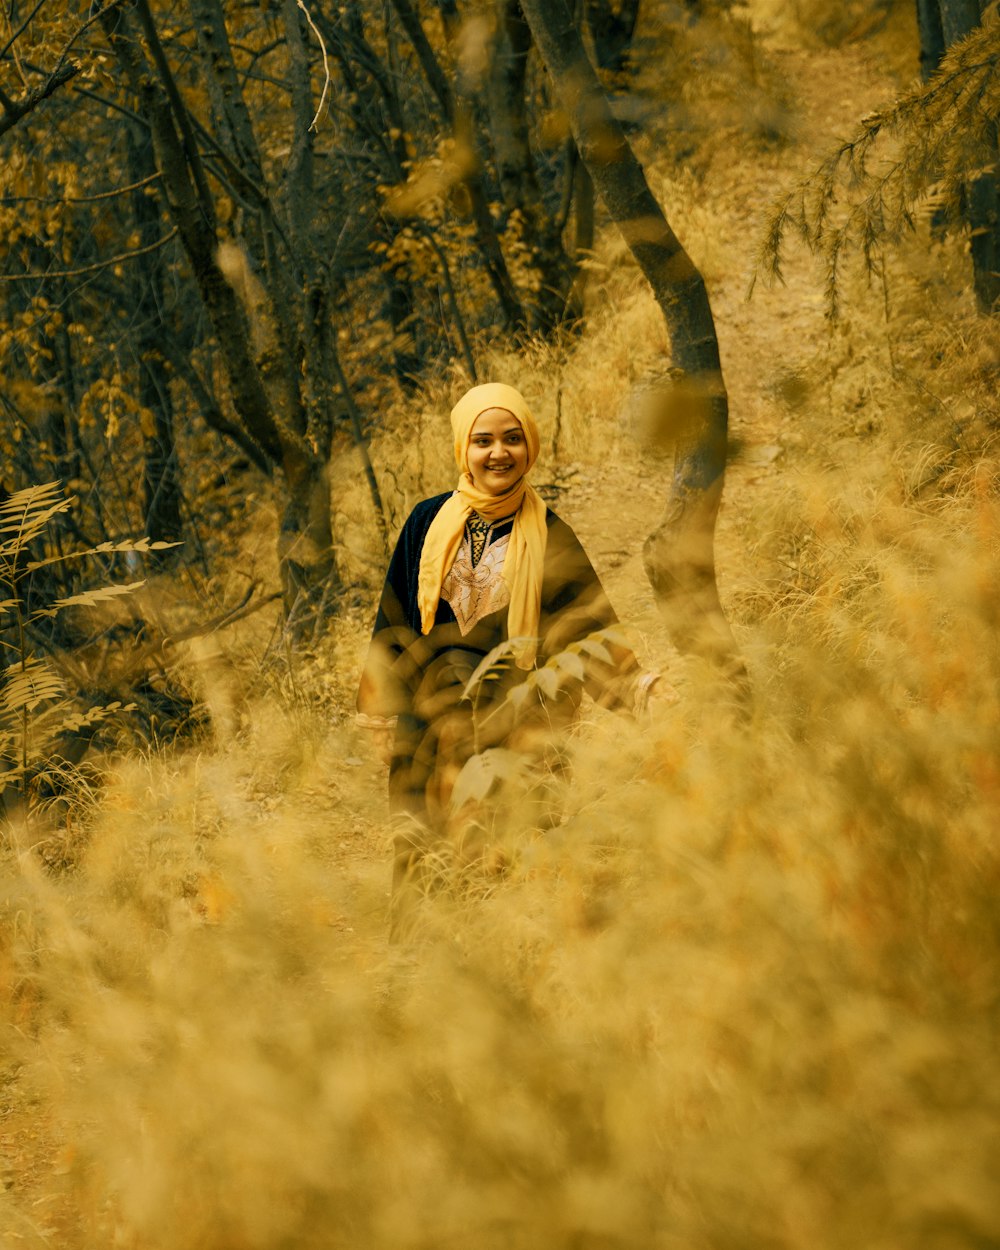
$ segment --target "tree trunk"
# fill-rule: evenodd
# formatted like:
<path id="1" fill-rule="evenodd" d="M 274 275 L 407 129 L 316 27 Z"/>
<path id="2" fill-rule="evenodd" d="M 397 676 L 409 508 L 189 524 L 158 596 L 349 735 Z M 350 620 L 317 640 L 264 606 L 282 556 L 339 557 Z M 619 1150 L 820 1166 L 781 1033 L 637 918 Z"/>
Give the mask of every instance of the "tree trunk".
<path id="1" fill-rule="evenodd" d="M 989 314 L 995 311 L 1000 300 L 1000 190 L 995 173 L 985 173 L 968 184 L 965 194 L 965 219 L 969 228 L 974 290 L 979 311 Z M 980 24 L 986 6 L 983 0 L 937 0 L 938 19 L 946 48 L 967 35 Z M 918 16 L 921 32 L 921 68 L 923 72 L 925 29 L 932 35 L 934 28 L 934 15 L 929 11 L 925 17 L 923 9 L 933 10 L 935 0 L 918 0 Z M 993 127 L 990 155 L 995 169 L 1000 151 L 997 130 Z"/>
<path id="2" fill-rule="evenodd" d="M 575 271 L 574 279 L 567 297 L 566 316 L 571 321 L 582 321 L 585 311 L 585 295 L 588 276 L 586 261 L 592 256 L 595 237 L 595 205 L 594 184 L 585 164 L 580 159 L 572 142 L 571 167 L 573 216 L 573 236 L 572 255 Z"/>
<path id="3" fill-rule="evenodd" d="M 564 0 L 522 0 L 522 7 L 571 126 L 579 153 L 611 217 L 622 231 L 664 315 L 672 345 L 674 387 L 659 416 L 663 427 L 683 412 L 677 431 L 674 473 L 663 519 L 643 547 L 646 571 L 674 641 L 682 649 L 700 652 L 740 668 L 733 638 L 719 601 L 714 564 L 714 529 L 723 486 L 727 444 L 728 402 L 722 377 L 717 336 L 703 279 L 670 227 L 621 128 L 613 116 Z"/>
<path id="4" fill-rule="evenodd" d="M 939 0 L 916 0 L 917 17 L 920 43 L 919 63 L 921 79 L 926 82 L 936 70 L 945 51 L 945 44 Z"/>
<path id="5" fill-rule="evenodd" d="M 454 76 L 454 89 L 445 73 L 423 28 L 419 14 L 410 0 L 391 0 L 392 6 L 416 54 L 428 83 L 438 103 L 443 119 L 453 131 L 460 176 L 468 198 L 468 212 L 474 224 L 477 246 L 484 271 L 494 291 L 506 325 L 512 329 L 525 324 L 525 312 L 510 274 L 491 212 L 482 172 L 473 98 L 477 85 L 461 64 Z M 459 38 L 459 12 L 452 0 L 439 0 L 438 6 L 447 40 L 452 44 Z"/>
<path id="6" fill-rule="evenodd" d="M 528 121 L 525 106 L 527 83 L 527 63 L 531 42 L 531 29 L 524 20 L 519 0 L 497 0 L 497 32 L 488 87 L 494 157 L 502 195 L 508 209 L 521 208 L 534 219 L 538 216 L 542 195 L 530 147 Z"/>
<path id="7" fill-rule="evenodd" d="M 940 20 L 945 46 L 949 47 L 957 40 L 971 32 L 981 22 L 982 12 L 979 0 L 938 0 Z"/>
<path id="8" fill-rule="evenodd" d="M 446 121 L 452 126 L 464 185 L 468 193 L 470 212 L 475 227 L 477 246 L 487 275 L 496 295 L 507 327 L 512 329 L 525 324 L 525 313 L 510 275 L 493 220 L 483 181 L 475 119 L 474 100 L 477 84 L 459 58 L 454 90 L 449 87 L 420 22 L 419 16 L 409 0 L 390 0 L 416 52 Z M 458 10 L 453 0 L 439 0 L 438 6 L 447 40 L 454 48 L 459 32 Z"/>
<path id="9" fill-rule="evenodd" d="M 502 195 L 509 212 L 519 212 L 522 219 L 522 236 L 540 276 L 540 291 L 530 322 L 532 329 L 548 331 L 564 317 L 567 304 L 567 293 L 573 274 L 572 264 L 563 247 L 560 227 L 547 212 L 530 145 L 527 109 L 527 63 L 532 40 L 530 28 L 524 19 L 519 0 L 497 0 L 497 36 L 488 93 L 494 157 Z"/>
<path id="10" fill-rule="evenodd" d="M 131 193 L 133 212 L 139 231 L 141 246 L 150 250 L 138 256 L 134 299 L 139 377 L 139 401 L 144 413 L 143 428 L 144 529 L 147 536 L 155 540 L 176 541 L 182 539 L 181 498 L 174 431 L 174 415 L 168 375 L 161 346 L 167 331 L 162 318 L 163 285 L 162 253 L 152 248 L 159 234 L 159 214 L 156 200 L 142 188 Z M 156 170 L 150 133 L 145 126 L 131 125 L 127 133 L 131 183 L 147 180 Z M 169 563 L 178 558 L 180 548 L 171 548 L 154 556 L 154 562 Z"/>
<path id="11" fill-rule="evenodd" d="M 620 0 L 616 5 L 607 0 L 586 0 L 586 20 L 594 41 L 594 49 L 597 63 L 601 69 L 617 75 L 625 70 L 638 16 L 640 0 Z"/>
<path id="12" fill-rule="evenodd" d="M 331 520 L 330 486 L 327 465 L 314 456 L 290 452 L 283 466 L 283 473 L 287 486 L 287 496 L 280 523 L 278 549 L 286 627 L 296 637 L 316 636 L 340 593 L 342 585 L 333 555 Z"/>

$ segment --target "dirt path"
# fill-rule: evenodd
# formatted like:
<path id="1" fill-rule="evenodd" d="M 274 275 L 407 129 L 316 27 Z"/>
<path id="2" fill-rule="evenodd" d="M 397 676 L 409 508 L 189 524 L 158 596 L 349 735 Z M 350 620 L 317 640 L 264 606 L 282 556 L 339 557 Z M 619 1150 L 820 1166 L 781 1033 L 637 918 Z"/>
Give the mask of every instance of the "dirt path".
<path id="1" fill-rule="evenodd" d="M 717 220 L 717 244 L 722 250 L 721 276 L 709 285 L 729 397 L 732 451 L 717 538 L 717 564 L 724 599 L 739 588 L 746 561 L 746 534 L 762 501 L 782 489 L 782 476 L 800 453 L 828 437 L 829 411 L 795 411 L 795 385 L 825 353 L 829 338 L 821 276 L 816 266 L 800 255 L 786 270 L 785 283 L 770 290 L 760 282 L 750 302 L 746 297 L 754 258 L 775 193 L 809 171 L 831 142 L 850 133 L 853 123 L 894 91 L 869 46 L 849 45 L 838 49 L 779 51 L 774 53 L 801 112 L 798 141 L 787 147 L 714 162 L 705 181 L 705 196 Z M 620 460 L 590 472 L 560 500 L 559 510 L 580 535 L 604 579 L 618 611 L 650 639 L 655 654 L 660 626 L 641 562 L 641 543 L 661 509 L 666 484 L 656 470 L 636 473 L 633 464 Z"/>

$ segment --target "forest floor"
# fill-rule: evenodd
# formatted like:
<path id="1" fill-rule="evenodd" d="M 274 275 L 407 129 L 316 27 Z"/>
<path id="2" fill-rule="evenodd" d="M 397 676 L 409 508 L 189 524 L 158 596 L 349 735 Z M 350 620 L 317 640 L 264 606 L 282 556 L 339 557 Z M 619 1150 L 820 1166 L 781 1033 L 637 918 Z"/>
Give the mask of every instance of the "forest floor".
<path id="1" fill-rule="evenodd" d="M 736 601 L 756 576 L 749 539 L 758 515 L 778 507 L 790 475 L 816 460 L 848 466 L 852 457 L 864 454 L 854 426 L 859 410 L 832 413 L 828 392 L 810 387 L 817 360 L 829 357 L 831 336 L 818 267 L 799 254 L 787 268 L 785 284 L 746 297 L 752 266 L 775 193 L 811 169 L 832 142 L 849 134 L 856 120 L 894 95 L 902 85 L 885 66 L 892 61 L 876 37 L 835 47 L 803 47 L 777 41 L 767 50 L 795 105 L 795 132 L 791 142 L 734 156 L 729 147 L 708 161 L 696 191 L 711 235 L 709 290 L 721 342 L 723 368 L 730 401 L 733 453 L 718 530 L 717 559 L 723 602 Z M 269 741 L 267 727 L 257 729 L 259 753 L 241 764 L 227 759 L 225 749 L 200 761 L 200 784 L 241 785 L 247 818 L 265 834 L 270 823 L 313 828 L 323 860 L 342 883 L 340 909 L 326 921 L 338 938 L 330 947 L 331 963 L 378 974 L 392 963 L 386 937 L 390 850 L 386 834 L 385 776 L 360 732 L 352 727 L 346 696 L 335 731 L 300 766 L 267 780 L 267 755 L 291 747 Z M 560 478 L 557 510 L 579 535 L 605 584 L 617 612 L 634 633 L 642 661 L 676 671 L 679 663 L 665 642 L 641 563 L 641 544 L 663 507 L 666 469 L 633 453 L 600 464 L 582 461 Z M 25 1103 L 16 1084 L 5 1090 L 0 1105 L 0 1140 L 8 1195 L 59 1245 L 59 1229 L 76 1224 L 51 1177 L 72 1166 L 44 1107 Z M 361 657 L 371 604 L 355 609 L 345 626 L 344 654 Z M 872 338 L 868 368 L 885 369 L 885 344 Z M 666 171 L 652 170 L 669 203 L 671 195 Z M 215 904 L 207 886 L 199 903 L 209 913 Z M 867 297 L 881 308 L 882 292 L 874 287 Z"/>

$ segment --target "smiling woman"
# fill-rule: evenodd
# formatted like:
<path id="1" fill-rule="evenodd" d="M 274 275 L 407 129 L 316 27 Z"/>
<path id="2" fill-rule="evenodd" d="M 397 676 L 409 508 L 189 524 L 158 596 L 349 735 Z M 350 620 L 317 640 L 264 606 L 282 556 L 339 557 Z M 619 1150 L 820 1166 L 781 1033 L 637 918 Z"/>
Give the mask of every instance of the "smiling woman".
<path id="1" fill-rule="evenodd" d="M 493 383 L 471 388 L 451 412 L 455 457 L 461 473 L 456 489 L 419 503 L 404 524 L 389 566 L 358 696 L 359 721 L 373 732 L 389 767 L 390 808 L 399 821 L 392 888 L 397 911 L 407 883 L 421 887 L 425 853 L 461 839 L 461 828 L 450 810 L 455 778 L 472 755 L 502 745 L 549 742 L 572 722 L 585 691 L 606 706 L 632 708 L 645 697 L 657 677 L 641 674 L 632 651 L 607 636 L 580 651 L 554 682 L 535 682 L 530 698 L 507 698 L 534 670 L 572 646 L 617 624 L 617 617 L 575 533 L 547 507 L 525 477 L 539 455 L 539 430 L 521 394 L 508 385 Z M 468 692 L 475 669 L 497 648 L 501 648 L 492 681 L 479 683 L 474 697 Z"/>

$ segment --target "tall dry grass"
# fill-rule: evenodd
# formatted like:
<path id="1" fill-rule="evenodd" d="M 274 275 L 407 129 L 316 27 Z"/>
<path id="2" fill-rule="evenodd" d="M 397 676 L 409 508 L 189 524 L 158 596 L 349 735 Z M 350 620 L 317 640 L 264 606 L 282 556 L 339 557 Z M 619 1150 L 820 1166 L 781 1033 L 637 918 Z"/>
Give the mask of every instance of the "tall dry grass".
<path id="1" fill-rule="evenodd" d="M 472 872 L 425 908 L 418 942 L 400 951 L 385 946 L 381 797 L 350 730 L 274 704 L 257 707 L 228 753 L 123 759 L 92 812 L 77 870 L 54 878 L 24 848 L 4 861 L 3 939 L 9 1059 L 56 1149 L 55 1166 L 36 1182 L 34 1205 L 6 1204 L 9 1244 L 231 1250 L 235 1247 L 789 1247 L 955 1250 L 1000 1242 L 997 1046 L 1000 939 L 996 829 L 999 781 L 998 463 L 984 458 L 929 501 L 879 473 L 866 482 L 806 472 L 760 521 L 779 553 L 793 526 L 813 536 L 798 570 L 776 578 L 759 552 L 760 583 L 744 602 L 741 634 L 756 683 L 753 711 L 740 716 L 706 675 L 691 671 L 683 704 L 647 725 L 593 713 L 572 742 L 572 777 L 549 777 L 544 821 L 533 796 L 508 792 L 490 816 L 506 869 Z"/>

